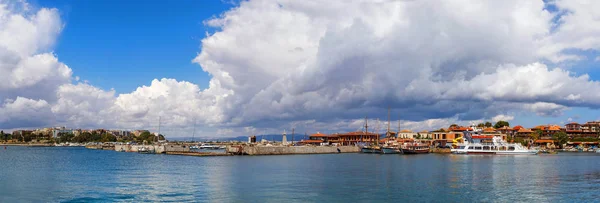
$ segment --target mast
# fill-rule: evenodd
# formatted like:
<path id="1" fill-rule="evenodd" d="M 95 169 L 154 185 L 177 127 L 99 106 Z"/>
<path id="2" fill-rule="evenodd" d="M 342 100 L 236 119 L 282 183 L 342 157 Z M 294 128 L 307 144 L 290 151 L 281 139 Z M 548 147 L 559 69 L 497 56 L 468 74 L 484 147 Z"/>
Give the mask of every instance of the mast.
<path id="1" fill-rule="evenodd" d="M 390 131 L 391 120 L 390 113 L 390 109 L 388 106 L 388 124 L 387 133 L 391 132 Z"/>
<path id="2" fill-rule="evenodd" d="M 192 144 L 194 142 L 195 134 L 195 130 L 196 124 L 195 126 L 196 122 L 196 119 L 194 119 L 193 129 L 192 140 Z"/>
<path id="3" fill-rule="evenodd" d="M 161 116 L 159 116 L 158 130 L 157 141 L 158 143 L 160 135 L 161 120 Z"/>
<path id="4" fill-rule="evenodd" d="M 378 122 L 376 132 L 375 131 L 376 137 L 376 141 L 375 139 L 376 143 L 374 144 L 379 145 L 379 137 L 380 137 L 379 133 L 380 125 L 380 121 L 378 117 L 377 122 Z"/>
<path id="5" fill-rule="evenodd" d="M 361 134 L 364 134 L 368 133 L 368 120 L 366 116 L 365 119 L 365 127 L 364 125 L 365 130 L 364 133 Z M 361 135 L 360 142 L 363 142 L 363 135 Z"/>

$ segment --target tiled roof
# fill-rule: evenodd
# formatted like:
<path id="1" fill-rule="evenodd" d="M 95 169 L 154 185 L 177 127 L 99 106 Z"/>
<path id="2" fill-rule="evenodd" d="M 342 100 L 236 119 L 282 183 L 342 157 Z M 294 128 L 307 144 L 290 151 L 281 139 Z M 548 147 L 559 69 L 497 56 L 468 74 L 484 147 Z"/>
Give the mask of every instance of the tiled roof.
<path id="1" fill-rule="evenodd" d="M 309 136 L 311 137 L 325 137 L 328 135 L 318 132 L 316 133 Z"/>
<path id="2" fill-rule="evenodd" d="M 533 131 L 529 129 L 523 128 L 522 128 L 518 130 L 518 133 L 532 133 Z"/>

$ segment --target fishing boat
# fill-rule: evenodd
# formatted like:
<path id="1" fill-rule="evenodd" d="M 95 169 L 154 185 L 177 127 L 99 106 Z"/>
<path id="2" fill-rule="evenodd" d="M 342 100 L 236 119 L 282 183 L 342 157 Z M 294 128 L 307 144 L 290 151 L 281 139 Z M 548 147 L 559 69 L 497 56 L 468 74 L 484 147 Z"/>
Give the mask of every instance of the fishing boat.
<path id="1" fill-rule="evenodd" d="M 430 152 L 430 149 L 429 145 L 417 142 L 414 142 L 410 143 L 404 143 L 401 148 L 401 150 L 403 154 L 425 154 Z"/>
<path id="2" fill-rule="evenodd" d="M 365 146 L 361 148 L 361 152 L 364 153 L 372 153 L 381 154 L 382 152 L 382 148 L 379 146 Z"/>
<path id="3" fill-rule="evenodd" d="M 523 146 L 519 143 L 509 143 L 504 140 L 500 134 L 481 135 L 477 134 L 472 135 L 471 132 L 465 131 L 462 137 L 462 143 L 457 143 L 455 148 L 451 149 L 451 152 L 455 154 L 478 154 L 501 155 L 534 155 L 538 153 L 538 150 L 533 149 L 531 150 Z"/>

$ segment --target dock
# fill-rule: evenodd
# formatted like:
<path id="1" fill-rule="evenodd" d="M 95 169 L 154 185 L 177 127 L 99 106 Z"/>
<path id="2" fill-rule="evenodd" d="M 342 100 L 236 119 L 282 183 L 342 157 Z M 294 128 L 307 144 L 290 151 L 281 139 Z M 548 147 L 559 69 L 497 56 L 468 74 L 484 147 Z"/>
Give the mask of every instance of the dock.
<path id="1" fill-rule="evenodd" d="M 166 154 L 170 155 L 174 155 L 191 156 L 232 156 L 232 154 L 224 153 L 205 152 L 171 152 L 167 151 Z"/>
<path id="2" fill-rule="evenodd" d="M 230 154 L 239 155 L 282 155 L 305 154 L 324 154 L 347 153 L 356 153 L 360 152 L 360 148 L 355 146 L 290 146 L 263 146 L 257 145 L 253 146 L 249 145 L 239 145 L 235 146 L 227 146 L 226 153 Z"/>

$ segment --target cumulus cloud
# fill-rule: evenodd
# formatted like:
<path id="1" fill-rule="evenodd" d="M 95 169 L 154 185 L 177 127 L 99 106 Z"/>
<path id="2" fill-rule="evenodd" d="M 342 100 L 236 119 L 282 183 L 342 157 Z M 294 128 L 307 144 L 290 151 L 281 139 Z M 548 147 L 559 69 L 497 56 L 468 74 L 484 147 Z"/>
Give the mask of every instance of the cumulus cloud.
<path id="1" fill-rule="evenodd" d="M 28 103 L 49 114 L 51 123 L 88 127 L 149 128 L 157 130 L 159 117 L 162 126 L 182 135 L 191 132 L 194 121 L 202 126 L 204 134 L 225 136 L 250 133 L 277 132 L 294 127 L 306 131 L 322 129 L 343 131 L 361 127 L 363 116 L 385 118 L 386 108 L 391 107 L 393 115 L 401 115 L 405 127 L 419 130 L 446 127 L 454 122 L 468 124 L 482 120 L 513 120 L 512 112 L 527 111 L 543 116 L 557 116 L 570 107 L 584 107 L 599 108 L 600 84 L 588 75 L 575 73 L 542 61 L 558 62 L 581 58 L 565 50 L 594 50 L 598 48 L 598 19 L 592 5 L 569 1 L 553 1 L 559 12 L 549 12 L 544 1 L 359 1 L 332 1 L 325 4 L 319 1 L 281 1 L 254 0 L 241 2 L 229 11 L 205 21 L 204 25 L 215 27 L 217 31 L 209 34 L 201 41 L 202 51 L 192 60 L 212 77 L 208 87 L 168 78 L 156 79 L 132 92 L 116 95 L 114 90 L 103 90 L 86 83 L 71 84 L 72 71 L 49 50 L 63 27 L 56 9 L 41 9 L 35 12 L 13 9 L 6 5 L 0 6 L 0 25 L 0 42 L 0 99 L 6 100 L 4 110 Z"/>
<path id="2" fill-rule="evenodd" d="M 493 122 L 504 121 L 510 121 L 514 119 L 514 116 L 509 115 L 505 115 L 499 114 L 501 115 L 494 116 L 492 119 Z"/>

